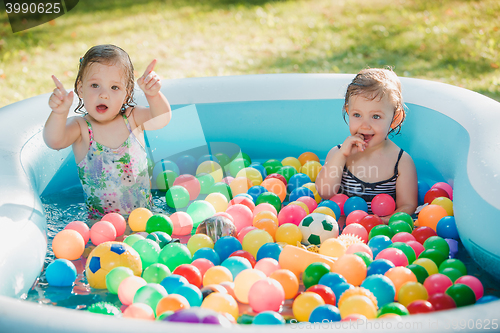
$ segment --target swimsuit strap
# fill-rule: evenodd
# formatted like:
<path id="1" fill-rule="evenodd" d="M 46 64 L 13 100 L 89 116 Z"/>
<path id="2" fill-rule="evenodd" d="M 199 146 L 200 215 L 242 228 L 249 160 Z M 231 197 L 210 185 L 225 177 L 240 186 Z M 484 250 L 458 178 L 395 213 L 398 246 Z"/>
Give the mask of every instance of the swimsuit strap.
<path id="1" fill-rule="evenodd" d="M 87 120 L 88 119 L 83 118 L 87 124 L 89 135 L 89 147 L 91 146 L 93 141 L 94 141 L 93 135 L 93 131 L 91 123 Z"/>
<path id="2" fill-rule="evenodd" d="M 395 175 L 398 174 L 398 165 L 401 158 L 404 152 L 404 151 L 401 147 L 400 150 L 397 161 L 395 165 L 394 172 Z"/>
<path id="3" fill-rule="evenodd" d="M 126 126 L 129 131 L 129 133 L 133 133 L 132 132 L 127 116 L 124 114 L 122 114 L 122 116 L 125 122 Z"/>

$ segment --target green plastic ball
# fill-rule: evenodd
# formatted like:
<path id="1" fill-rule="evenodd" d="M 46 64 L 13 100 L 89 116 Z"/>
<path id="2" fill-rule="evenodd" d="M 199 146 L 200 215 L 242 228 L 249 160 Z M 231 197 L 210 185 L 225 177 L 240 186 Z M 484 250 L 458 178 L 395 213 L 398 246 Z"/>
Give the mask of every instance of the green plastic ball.
<path id="1" fill-rule="evenodd" d="M 172 274 L 170 270 L 166 265 L 160 263 L 156 263 L 151 265 L 144 270 L 142 274 L 142 278 L 146 280 L 146 282 L 151 283 L 161 283 L 161 282 L 164 278 L 169 276 Z"/>
<path id="2" fill-rule="evenodd" d="M 116 316 L 117 315 L 121 315 L 121 311 L 115 306 L 112 304 L 108 302 L 99 302 L 93 304 L 88 307 L 87 311 L 94 313 L 98 313 L 99 314 Z"/>
<path id="3" fill-rule="evenodd" d="M 459 270 L 454 268 L 449 267 L 441 270 L 438 272 L 449 277 L 452 282 L 455 283 L 455 281 L 463 275 Z"/>
<path id="4" fill-rule="evenodd" d="M 427 258 L 433 261 L 436 265 L 438 267 L 449 257 L 440 251 L 436 249 L 432 249 L 427 249 L 422 252 L 419 256 L 419 258 Z"/>
<path id="5" fill-rule="evenodd" d="M 231 161 L 232 161 L 238 158 L 241 158 L 247 161 L 249 165 L 253 162 L 252 161 L 249 155 L 245 153 L 240 151 L 241 152 L 239 152 L 235 154 L 231 157 Z"/>
<path id="6" fill-rule="evenodd" d="M 411 227 L 412 231 L 414 227 L 414 223 L 412 217 L 408 214 L 404 212 L 397 212 L 391 216 L 389 220 L 389 224 L 392 222 L 400 220 L 401 221 L 405 221 Z"/>
<path id="7" fill-rule="evenodd" d="M 135 294 L 133 299 L 133 303 L 143 303 L 149 305 L 153 310 L 156 316 L 156 307 L 159 301 L 164 297 L 168 295 L 167 291 L 165 289 L 162 285 L 155 283 L 149 283 L 139 288 Z"/>
<path id="8" fill-rule="evenodd" d="M 463 274 L 461 275 L 467 275 L 467 269 L 465 265 L 461 260 L 457 259 L 447 259 L 440 264 L 442 265 L 439 265 L 439 271 L 440 271 L 446 268 L 454 268 L 458 270 Z"/>
<path id="9" fill-rule="evenodd" d="M 166 245 L 172 241 L 172 237 L 168 234 L 165 232 L 160 231 L 156 231 L 151 233 L 145 238 L 155 241 L 162 249 L 165 245 Z"/>
<path id="10" fill-rule="evenodd" d="M 394 236 L 394 233 L 392 229 L 387 225 L 375 225 L 370 231 L 369 235 L 369 239 L 370 239 L 378 235 L 383 235 L 388 237 L 391 238 Z"/>
<path id="11" fill-rule="evenodd" d="M 138 241 L 134 243 L 132 247 L 138 252 L 141 258 L 142 266 L 143 270 L 153 264 L 158 262 L 159 254 L 161 250 L 158 244 L 152 240 L 148 239 L 144 239 Z"/>
<path id="12" fill-rule="evenodd" d="M 269 192 L 265 192 L 261 194 L 257 198 L 256 202 L 256 206 L 262 203 L 268 203 L 272 205 L 276 209 L 278 213 L 280 212 L 282 203 L 281 202 L 280 198 L 275 193 Z"/>
<path id="13" fill-rule="evenodd" d="M 408 260 L 408 263 L 411 264 L 416 260 L 416 256 L 415 252 L 412 247 L 405 243 L 401 242 L 396 242 L 388 246 L 390 248 L 395 248 L 400 249 L 404 253 Z"/>
<path id="14" fill-rule="evenodd" d="M 277 173 L 279 169 L 283 167 L 282 163 L 278 160 L 274 159 L 270 159 L 263 163 L 263 165 L 268 175 L 270 174 Z"/>
<path id="15" fill-rule="evenodd" d="M 112 269 L 106 276 L 106 286 L 108 290 L 111 294 L 118 294 L 118 288 L 121 282 L 126 278 L 132 276 L 134 276 L 134 273 L 130 268 L 126 267 L 119 266 Z"/>
<path id="16" fill-rule="evenodd" d="M 165 196 L 167 205 L 170 207 L 175 208 L 182 208 L 188 205 L 189 201 L 190 201 L 189 197 L 189 193 L 187 189 L 181 186 L 177 185 L 176 185 L 169 188 Z"/>
<path id="17" fill-rule="evenodd" d="M 196 200 L 190 204 L 186 212 L 186 213 L 190 215 L 193 221 L 193 230 L 196 231 L 196 229 L 201 222 L 206 219 L 213 216 L 216 212 L 215 208 L 209 202 L 202 200 Z"/>
<path id="18" fill-rule="evenodd" d="M 366 266 L 368 267 L 373 261 L 369 254 L 368 254 L 365 252 L 355 252 L 354 254 L 358 256 L 364 261 Z"/>
<path id="19" fill-rule="evenodd" d="M 165 170 L 158 174 L 157 178 L 156 179 L 156 184 L 158 189 L 163 191 L 167 191 L 170 187 L 172 187 L 175 180 L 178 176 L 174 171 L 170 170 Z"/>
<path id="20" fill-rule="evenodd" d="M 144 240 L 145 238 L 144 236 L 137 234 L 133 234 L 128 236 L 122 241 L 125 243 L 130 246 L 133 246 L 136 242 L 140 240 Z"/>
<path id="21" fill-rule="evenodd" d="M 209 190 L 209 193 L 220 193 L 224 195 L 228 201 L 228 202 L 233 198 L 231 189 L 229 185 L 223 182 L 218 182 L 211 186 Z"/>
<path id="22" fill-rule="evenodd" d="M 422 284 L 423 284 L 425 280 L 429 275 L 426 269 L 423 267 L 419 265 L 413 264 L 409 264 L 411 265 L 405 266 L 413 272 L 416 277 L 418 282 Z"/>
<path id="23" fill-rule="evenodd" d="M 438 250 L 444 254 L 448 257 L 450 249 L 448 244 L 445 239 L 442 238 L 438 236 L 432 236 L 430 237 L 424 241 L 423 245 L 425 249 L 434 249 Z"/>
<path id="24" fill-rule="evenodd" d="M 231 160 L 230 159 L 228 155 L 224 153 L 218 153 L 214 155 L 217 159 L 219 161 L 219 165 L 222 167 L 226 166 Z"/>
<path id="25" fill-rule="evenodd" d="M 318 284 L 322 276 L 330 272 L 330 266 L 324 263 L 320 262 L 316 262 L 307 266 L 302 276 L 302 278 L 304 285 L 305 289 L 306 289 L 314 285 Z"/>
<path id="26" fill-rule="evenodd" d="M 407 222 L 401 220 L 397 220 L 395 221 L 389 222 L 389 226 L 394 233 L 395 234 L 402 232 L 412 233 L 412 229 L 410 225 L 409 226 Z"/>
<path id="27" fill-rule="evenodd" d="M 456 284 L 449 287 L 445 292 L 447 294 L 452 297 L 455 302 L 457 307 L 467 306 L 475 303 L 476 301 L 475 295 L 472 289 L 468 286 L 464 284 Z"/>
<path id="28" fill-rule="evenodd" d="M 180 243 L 176 243 L 172 242 L 174 243 L 167 244 L 161 251 L 159 255 L 158 262 L 163 264 L 167 266 L 170 270 L 172 272 L 179 266 L 183 264 L 190 264 L 192 260 L 192 256 L 189 250 L 186 245 Z"/>
<path id="29" fill-rule="evenodd" d="M 146 230 L 144 230 L 148 233 L 151 233 L 157 231 L 161 231 L 166 233 L 171 236 L 173 229 L 173 224 L 171 220 L 167 215 L 161 214 L 155 214 L 149 218 L 146 224 Z"/>
<path id="30" fill-rule="evenodd" d="M 377 318 L 385 314 L 390 313 L 396 314 L 401 316 L 405 315 L 409 315 L 409 311 L 406 308 L 406 307 L 401 304 L 396 302 L 392 302 L 385 305 L 381 308 L 379 310 L 377 314 Z"/>
<path id="31" fill-rule="evenodd" d="M 229 165 L 229 169 L 231 176 L 236 177 L 239 171 L 245 168 L 250 166 L 251 163 L 247 162 L 249 161 L 243 158 L 235 158 Z"/>
<path id="32" fill-rule="evenodd" d="M 203 173 L 201 173 L 197 175 L 196 176 L 200 184 L 200 193 L 203 194 L 208 194 L 210 193 L 210 189 L 215 183 L 213 176 L 209 174 Z"/>
<path id="33" fill-rule="evenodd" d="M 277 173 L 283 176 L 286 180 L 288 182 L 290 178 L 296 174 L 297 174 L 297 170 L 294 167 L 290 166 L 283 166 L 275 173 Z"/>

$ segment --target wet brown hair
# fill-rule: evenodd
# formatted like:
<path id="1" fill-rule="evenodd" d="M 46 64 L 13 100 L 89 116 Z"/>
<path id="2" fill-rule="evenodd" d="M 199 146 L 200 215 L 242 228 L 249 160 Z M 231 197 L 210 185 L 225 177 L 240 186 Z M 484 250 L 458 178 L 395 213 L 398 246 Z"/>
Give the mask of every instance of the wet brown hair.
<path id="1" fill-rule="evenodd" d="M 98 45 L 90 48 L 80 60 L 78 72 L 74 85 L 75 91 L 79 99 L 79 103 L 74 112 L 82 114 L 86 113 L 82 109 L 84 106 L 83 101 L 78 94 L 78 84 L 83 81 L 84 76 L 89 67 L 94 63 L 98 63 L 106 65 L 119 65 L 123 67 L 125 77 L 127 97 L 125 103 L 120 111 L 123 115 L 127 106 L 135 105 L 134 98 L 134 68 L 129 56 L 124 50 L 117 46 L 109 44 L 105 44 L 103 45 Z"/>
<path id="2" fill-rule="evenodd" d="M 349 112 L 348 108 L 350 97 L 361 95 L 366 98 L 372 100 L 377 98 L 380 100 L 386 96 L 387 96 L 394 106 L 394 115 L 391 125 L 391 129 L 388 134 L 395 132 L 397 134 L 401 131 L 401 126 L 406 116 L 406 112 L 401 90 L 401 83 L 399 79 L 392 69 L 388 68 L 384 69 L 376 68 L 371 68 L 367 69 L 364 69 L 358 73 L 349 85 L 346 92 L 343 108 L 343 117 L 346 122 L 346 116 Z"/>

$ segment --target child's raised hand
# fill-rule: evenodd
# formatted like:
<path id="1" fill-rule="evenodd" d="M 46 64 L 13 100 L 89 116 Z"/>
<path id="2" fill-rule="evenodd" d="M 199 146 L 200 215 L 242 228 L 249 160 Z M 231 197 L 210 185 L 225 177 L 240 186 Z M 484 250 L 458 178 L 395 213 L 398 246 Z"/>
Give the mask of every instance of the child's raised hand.
<path id="1" fill-rule="evenodd" d="M 147 96 L 153 96 L 157 95 L 160 90 L 161 86 L 161 82 L 159 77 L 153 70 L 157 61 L 155 58 L 148 66 L 145 71 L 143 75 L 137 81 L 139 86 Z"/>
<path id="2" fill-rule="evenodd" d="M 360 134 L 355 134 L 357 135 L 350 136 L 345 140 L 340 149 L 340 150 L 344 155 L 346 157 L 353 155 L 359 152 L 363 152 L 367 145 L 364 141 L 364 137 Z"/>
<path id="3" fill-rule="evenodd" d="M 71 105 L 72 105 L 74 93 L 71 91 L 68 93 L 60 81 L 53 74 L 52 77 L 56 87 L 53 92 L 49 99 L 49 105 L 54 113 L 61 114 L 67 114 Z"/>

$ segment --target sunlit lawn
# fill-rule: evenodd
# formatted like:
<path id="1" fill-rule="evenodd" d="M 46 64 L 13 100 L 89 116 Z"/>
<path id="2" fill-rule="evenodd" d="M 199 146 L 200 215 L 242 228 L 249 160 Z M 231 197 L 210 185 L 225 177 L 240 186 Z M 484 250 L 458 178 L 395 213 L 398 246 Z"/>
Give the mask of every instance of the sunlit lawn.
<path id="1" fill-rule="evenodd" d="M 52 22 L 17 34 L 12 33 L 5 14 L 0 14 L 0 107 L 53 89 L 50 74 L 57 75 L 68 89 L 73 86 L 79 57 L 94 44 L 112 43 L 122 47 L 130 54 L 139 75 L 153 58 L 159 59 L 156 71 L 165 79 L 191 77 L 264 73 L 354 73 L 365 67 L 392 66 L 398 75 L 439 81 L 467 88 L 500 100 L 500 0 L 475 1 L 459 0 L 406 0 L 344 0 L 278 1 L 249 0 L 243 1 L 216 0 L 212 1 L 82 0 L 74 10 Z"/>

